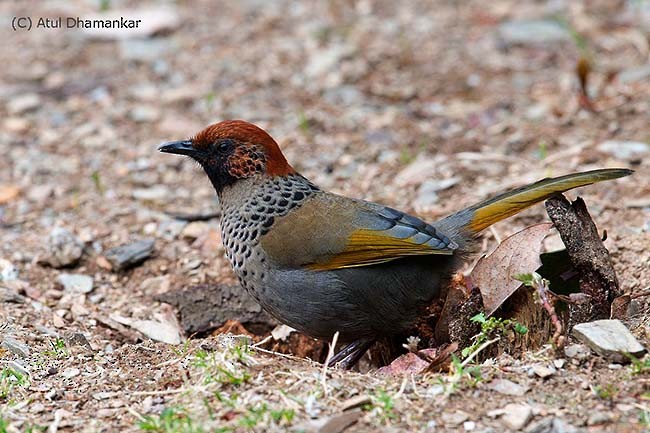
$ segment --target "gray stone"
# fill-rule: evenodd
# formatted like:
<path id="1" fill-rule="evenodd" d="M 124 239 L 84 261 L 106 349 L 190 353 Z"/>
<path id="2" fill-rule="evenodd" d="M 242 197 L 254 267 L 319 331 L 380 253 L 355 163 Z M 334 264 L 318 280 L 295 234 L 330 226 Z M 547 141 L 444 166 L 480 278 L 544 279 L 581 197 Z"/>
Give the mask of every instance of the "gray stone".
<path id="1" fill-rule="evenodd" d="M 415 207 L 425 207 L 433 205 L 438 202 L 438 197 L 437 192 L 450 188 L 459 182 L 460 178 L 456 177 L 453 177 L 448 179 L 436 180 L 428 179 L 423 182 L 418 189 L 418 194 L 414 203 Z"/>
<path id="2" fill-rule="evenodd" d="M 195 240 L 203 235 L 210 229 L 210 225 L 208 223 L 201 221 L 195 221 L 189 223 L 182 229 L 181 236 L 183 238 L 191 240 Z"/>
<path id="3" fill-rule="evenodd" d="M 83 243 L 72 233 L 65 228 L 55 227 L 51 232 L 48 239 L 48 245 L 47 249 L 48 255 L 40 260 L 56 268 L 59 268 L 73 265 L 77 263 L 83 254 Z"/>
<path id="4" fill-rule="evenodd" d="M 550 377 L 556 373 L 556 372 L 555 368 L 543 365 L 535 365 L 531 368 L 535 375 L 543 379 L 546 379 Z"/>
<path id="5" fill-rule="evenodd" d="M 12 98 L 7 104 L 7 109 L 9 113 L 15 115 L 24 113 L 30 111 L 34 110 L 39 107 L 41 103 L 40 98 L 37 94 L 33 93 L 28 93 Z"/>
<path id="6" fill-rule="evenodd" d="M 591 355 L 591 350 L 586 345 L 580 344 L 573 344 L 567 345 L 564 349 L 565 355 L 569 358 L 580 360 L 588 359 Z"/>
<path id="7" fill-rule="evenodd" d="M 142 262 L 152 255 L 155 241 L 152 239 L 146 239 L 137 242 L 112 248 L 106 251 L 104 255 L 105 257 L 111 264 L 115 270 L 123 270 L 136 265 Z"/>
<path id="8" fill-rule="evenodd" d="M 523 396 L 529 389 L 529 387 L 522 385 L 518 384 L 507 379 L 496 379 L 487 384 L 487 388 L 502 394 L 506 395 L 519 396 Z"/>
<path id="9" fill-rule="evenodd" d="M 177 238 L 181 233 L 187 224 L 187 222 L 179 220 L 172 219 L 163 221 L 159 224 L 156 230 L 156 236 L 166 240 L 171 241 Z"/>
<path id="10" fill-rule="evenodd" d="M 591 322 L 578 324 L 572 328 L 572 335 L 587 345 L 598 354 L 614 362 L 622 363 L 630 361 L 626 354 L 638 357 L 644 354 L 646 350 L 636 339 L 627 328 L 620 320 L 600 320 Z"/>
<path id="11" fill-rule="evenodd" d="M 526 404 L 520 404 L 512 403 L 504 406 L 504 414 L 501 419 L 504 425 L 511 430 L 520 430 L 526 426 L 532 418 L 532 407 Z"/>
<path id="12" fill-rule="evenodd" d="M 154 62 L 164 56 L 172 47 L 169 39 L 133 39 L 129 40 L 122 40 L 119 44 L 119 48 L 121 57 L 126 60 L 133 60 L 143 62 Z"/>
<path id="13" fill-rule="evenodd" d="M 8 336 L 5 336 L 2 342 L 1 346 L 16 355 L 20 357 L 24 358 L 28 357 L 30 352 L 29 347 L 25 344 L 14 339 Z"/>
<path id="14" fill-rule="evenodd" d="M 640 159 L 650 154 L 650 144 L 642 142 L 630 141 L 607 140 L 597 146 L 597 149 L 614 157 L 623 160 L 631 160 Z"/>
<path id="15" fill-rule="evenodd" d="M 566 28 L 556 21 L 548 20 L 532 20 L 530 21 L 512 21 L 501 24 L 498 31 L 501 38 L 505 43 L 515 45 L 529 45 L 544 44 L 567 41 L 570 41 L 570 34 Z"/>
<path id="16" fill-rule="evenodd" d="M 57 279 L 59 283 L 63 286 L 65 291 L 76 293 L 81 293 L 83 294 L 91 292 L 93 289 L 93 278 L 89 276 L 80 274 L 69 274 L 65 273 L 59 275 Z"/>
<path id="17" fill-rule="evenodd" d="M 139 123 L 143 123 L 154 122 L 160 118 L 160 110 L 155 107 L 148 105 L 138 105 L 132 109 L 129 113 L 129 117 L 134 121 Z"/>
<path id="18" fill-rule="evenodd" d="M 618 74 L 618 81 L 622 83 L 631 83 L 644 80 L 650 78 L 650 64 L 643 65 L 627 69 Z"/>
<path id="19" fill-rule="evenodd" d="M 592 412 L 589 416 L 586 424 L 590 426 L 595 425 L 605 424 L 612 421 L 612 414 L 605 412 L 598 411 L 596 412 Z"/>
<path id="20" fill-rule="evenodd" d="M 150 188 L 137 188 L 132 191 L 132 196 L 136 199 L 145 201 L 153 201 L 160 200 L 168 196 L 169 192 L 168 188 L 162 185 L 158 185 Z"/>
<path id="21" fill-rule="evenodd" d="M 71 367 L 64 370 L 61 375 L 65 378 L 68 379 L 78 376 L 81 372 L 79 368 Z"/>
<path id="22" fill-rule="evenodd" d="M 442 421 L 447 425 L 452 426 L 459 426 L 470 418 L 468 413 L 458 410 L 454 412 L 443 412 L 441 416 Z"/>
<path id="23" fill-rule="evenodd" d="M 548 417 L 534 424 L 525 430 L 526 433 L 576 433 L 580 430 L 560 418 Z"/>
<path id="24" fill-rule="evenodd" d="M 0 258 L 0 281 L 13 281 L 18 279 L 18 270 L 10 261 Z"/>

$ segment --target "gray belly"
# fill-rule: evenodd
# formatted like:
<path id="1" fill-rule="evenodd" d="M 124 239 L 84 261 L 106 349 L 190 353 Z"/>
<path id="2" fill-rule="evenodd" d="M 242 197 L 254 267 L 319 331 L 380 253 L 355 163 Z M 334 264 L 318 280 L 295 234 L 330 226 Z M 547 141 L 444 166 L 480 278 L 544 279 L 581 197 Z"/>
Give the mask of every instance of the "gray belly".
<path id="1" fill-rule="evenodd" d="M 299 269 L 271 271 L 262 287 L 248 287 L 264 308 L 279 320 L 309 335 L 330 340 L 335 332 L 339 330 L 341 341 L 348 341 L 363 337 L 375 338 L 399 333 L 412 325 L 427 305 L 439 294 L 442 281 L 447 276 L 454 258 L 450 256 L 429 256 L 407 258 L 377 265 L 329 271 L 316 272 Z"/>

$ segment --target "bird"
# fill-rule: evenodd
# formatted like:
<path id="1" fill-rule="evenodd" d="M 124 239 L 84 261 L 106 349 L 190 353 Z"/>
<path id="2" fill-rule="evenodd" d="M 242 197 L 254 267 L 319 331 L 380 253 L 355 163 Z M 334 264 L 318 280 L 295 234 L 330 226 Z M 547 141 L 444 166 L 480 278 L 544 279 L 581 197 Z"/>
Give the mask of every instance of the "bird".
<path id="1" fill-rule="evenodd" d="M 435 222 L 428 222 L 385 205 L 339 195 L 323 190 L 295 170 L 286 159 L 276 141 L 260 127 L 242 120 L 225 120 L 206 127 L 190 139 L 163 143 L 157 148 L 161 152 L 187 156 L 199 163 L 215 190 L 221 207 L 220 225 L 225 254 L 240 284 L 263 308 L 280 322 L 315 338 L 330 340 L 337 331 L 339 341 L 347 344 L 331 358 L 330 364 L 350 369 L 377 340 L 393 336 L 409 328 L 420 318 L 425 308 L 442 295 L 444 286 L 463 263 L 463 258 L 476 244 L 479 233 L 488 227 L 558 193 L 594 183 L 630 175 L 634 171 L 623 168 L 601 169 L 548 178 L 504 193 L 453 213 Z"/>

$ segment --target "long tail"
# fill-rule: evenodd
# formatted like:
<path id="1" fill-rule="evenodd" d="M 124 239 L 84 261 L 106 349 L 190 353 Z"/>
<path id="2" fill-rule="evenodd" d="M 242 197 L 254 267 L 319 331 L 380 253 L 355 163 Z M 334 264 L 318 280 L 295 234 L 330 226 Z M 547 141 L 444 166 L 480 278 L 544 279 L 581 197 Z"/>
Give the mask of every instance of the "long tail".
<path id="1" fill-rule="evenodd" d="M 561 193 L 572 189 L 603 181 L 631 175 L 633 170 L 615 168 L 617 169 L 603 169 L 571 174 L 555 178 L 547 178 L 526 186 L 512 190 L 457 212 L 439 221 L 436 226 L 453 237 L 458 234 L 462 238 L 471 237 L 493 224 L 548 198 L 557 193 Z"/>

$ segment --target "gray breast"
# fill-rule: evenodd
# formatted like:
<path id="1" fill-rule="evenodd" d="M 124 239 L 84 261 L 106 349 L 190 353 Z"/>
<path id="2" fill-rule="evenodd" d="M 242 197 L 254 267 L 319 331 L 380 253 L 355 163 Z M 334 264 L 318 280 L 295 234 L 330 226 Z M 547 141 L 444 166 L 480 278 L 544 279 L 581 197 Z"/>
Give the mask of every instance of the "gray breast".
<path id="1" fill-rule="evenodd" d="M 273 226 L 275 218 L 285 215 L 291 210 L 299 206 L 319 189 L 302 176 L 295 174 L 284 177 L 269 178 L 260 176 L 241 180 L 222 191 L 219 198 L 222 206 L 221 233 L 226 255 L 242 286 L 254 297 L 263 304 L 260 293 L 269 277 L 269 268 L 267 259 L 263 250 L 259 245 L 260 238 Z"/>

